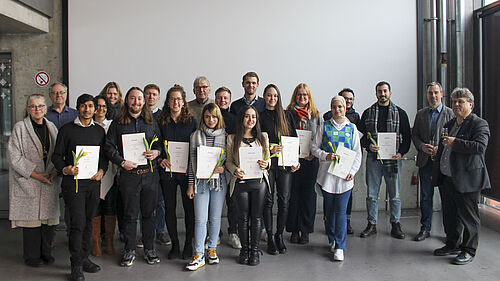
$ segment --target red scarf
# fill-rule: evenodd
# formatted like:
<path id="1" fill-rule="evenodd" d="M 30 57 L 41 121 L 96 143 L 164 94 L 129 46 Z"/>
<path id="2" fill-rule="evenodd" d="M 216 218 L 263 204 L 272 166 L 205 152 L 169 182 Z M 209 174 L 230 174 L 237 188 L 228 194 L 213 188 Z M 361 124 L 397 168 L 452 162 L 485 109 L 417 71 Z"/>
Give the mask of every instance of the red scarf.
<path id="1" fill-rule="evenodd" d="M 298 122 L 297 121 L 297 125 L 296 129 L 304 130 L 311 116 L 309 102 L 305 107 L 301 107 L 297 105 L 293 108 L 295 108 L 296 117 Z"/>

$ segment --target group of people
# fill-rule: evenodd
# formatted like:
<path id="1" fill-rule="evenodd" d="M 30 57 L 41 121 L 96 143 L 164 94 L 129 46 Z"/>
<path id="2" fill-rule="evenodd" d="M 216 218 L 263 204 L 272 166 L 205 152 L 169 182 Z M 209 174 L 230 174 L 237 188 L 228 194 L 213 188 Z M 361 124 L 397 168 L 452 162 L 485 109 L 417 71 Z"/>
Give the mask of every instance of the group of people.
<path id="1" fill-rule="evenodd" d="M 119 265 L 129 267 L 135 263 L 137 246 L 144 247 L 144 258 L 149 265 L 161 262 L 154 246 L 155 236 L 159 243 L 172 244 L 167 259 L 190 259 L 185 268 L 195 270 L 207 264 L 218 264 L 217 245 L 219 241 L 223 203 L 227 204 L 229 245 L 240 250 L 238 263 L 253 265 L 260 264 L 259 244 L 262 232 L 266 234 L 267 253 L 274 255 L 287 253 L 283 236 L 284 230 L 291 232 L 290 243 L 307 244 L 314 229 L 317 194 L 323 197 L 325 228 L 334 261 L 343 261 L 347 234 L 353 234 L 350 219 L 354 178 L 362 163 L 362 147 L 367 151 L 366 170 L 368 224 L 359 236 L 363 238 L 376 234 L 379 186 L 383 176 L 389 196 L 391 235 L 399 239 L 406 238 L 400 223 L 401 206 L 400 187 L 401 158 L 409 151 L 412 138 L 418 153 L 417 162 L 421 184 L 422 229 L 414 239 L 420 241 L 430 236 L 434 185 L 440 187 L 447 245 L 435 251 L 435 255 L 457 255 L 453 262 L 461 265 L 473 260 L 477 248 L 479 223 L 478 202 L 481 190 L 490 186 L 484 158 L 489 136 L 488 123 L 473 113 L 474 97 L 467 88 L 456 88 L 451 95 L 453 111 L 442 103 L 443 93 L 439 83 L 430 83 L 427 88 L 428 106 L 417 113 L 412 132 L 406 112 L 391 101 L 391 86 L 383 80 L 374 87 L 377 101 L 360 115 L 353 109 L 354 91 L 346 87 L 331 99 L 330 111 L 321 116 L 314 103 L 310 88 L 304 82 L 295 87 L 288 107 L 284 108 L 279 88 L 273 84 L 265 86 L 262 97 L 256 96 L 260 77 L 254 72 L 248 72 L 241 78 L 245 96 L 231 103 L 231 91 L 223 86 L 215 91 L 215 100 L 210 99 L 211 86 L 207 77 L 197 77 L 193 84 L 194 100 L 187 102 L 185 88 L 176 84 L 167 91 L 162 110 L 158 107 L 160 88 L 154 84 L 130 88 L 124 97 L 117 82 L 109 82 L 98 96 L 83 94 L 77 98 L 76 110 L 66 105 L 67 87 L 61 83 L 51 85 L 49 94 L 53 104 L 48 107 L 44 95 L 28 96 L 25 119 L 15 124 L 8 146 L 10 165 L 10 218 L 12 226 L 23 228 L 23 256 L 26 264 L 34 267 L 55 262 L 51 252 L 55 226 L 59 224 L 59 192 L 65 201 L 65 221 L 68 231 L 71 266 L 71 280 L 84 280 L 83 272 L 97 272 L 101 268 L 89 259 L 89 255 L 100 256 L 102 245 L 106 253 L 113 254 L 116 222 L 124 248 Z M 298 130 L 311 131 L 311 154 L 300 159 L 296 165 L 286 166 L 279 159 L 282 136 L 298 137 Z M 215 177 L 198 179 L 197 167 L 199 146 L 218 148 L 225 162 L 213 170 Z M 88 179 L 78 179 L 78 146 L 98 147 L 98 171 Z M 245 179 L 245 172 L 240 165 L 240 148 L 260 147 L 263 155 L 257 163 L 262 171 L 262 179 Z M 147 160 L 147 165 L 140 165 L 124 157 L 124 136 L 143 132 L 147 146 L 143 155 Z M 173 165 L 165 148 L 169 141 L 189 143 L 188 167 L 185 172 L 168 172 Z M 345 178 L 332 175 L 329 170 L 332 163 L 340 160 L 336 150 L 341 146 L 355 152 L 353 165 Z M 396 154 L 389 160 L 378 159 L 377 133 L 396 132 Z M 182 252 L 177 229 L 176 204 L 178 187 L 181 193 L 186 233 Z M 278 205 L 276 221 L 273 225 L 273 207 L 276 196 Z M 137 220 L 141 223 L 141 237 L 137 239 Z"/>

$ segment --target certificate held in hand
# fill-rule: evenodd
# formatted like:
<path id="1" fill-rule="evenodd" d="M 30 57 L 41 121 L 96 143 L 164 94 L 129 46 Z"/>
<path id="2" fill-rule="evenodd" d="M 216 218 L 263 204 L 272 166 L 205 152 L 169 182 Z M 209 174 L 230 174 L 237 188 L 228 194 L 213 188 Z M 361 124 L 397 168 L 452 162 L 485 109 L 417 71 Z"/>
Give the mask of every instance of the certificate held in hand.
<path id="1" fill-rule="evenodd" d="M 146 165 L 148 164 L 147 160 L 143 154 L 147 150 L 144 143 L 145 133 L 135 133 L 133 134 L 123 134 L 122 136 L 123 152 L 123 156 L 125 160 L 133 162 L 139 165 Z"/>
<path id="2" fill-rule="evenodd" d="M 393 156 L 397 154 L 396 147 L 396 133 L 394 132 L 380 133 L 380 131 L 377 135 L 377 143 L 379 147 L 379 151 L 380 159 L 384 160 L 387 159 L 392 159 Z"/>
<path id="3" fill-rule="evenodd" d="M 299 156 L 300 158 L 304 158 L 308 156 L 310 156 L 311 152 L 310 149 L 311 145 L 312 131 L 304 130 L 297 130 L 296 129 L 299 140 Z"/>
<path id="4" fill-rule="evenodd" d="M 175 173 L 186 173 L 188 168 L 189 146 L 189 142 L 182 142 L 168 141 L 168 151 L 170 155 L 171 164 L 171 171 Z M 166 171 L 169 172 L 170 170 L 167 166 Z"/>
<path id="5" fill-rule="evenodd" d="M 283 147 L 282 151 L 282 155 L 279 159 L 278 164 L 280 166 L 297 166 L 299 162 L 298 160 L 299 156 L 299 138 L 297 137 L 282 136 L 281 142 Z M 280 158 L 283 157 L 283 159 Z"/>
<path id="6" fill-rule="evenodd" d="M 262 170 L 259 165 L 257 161 L 263 159 L 262 147 L 255 146 L 257 147 L 239 147 L 239 159 L 240 167 L 245 173 L 243 179 L 258 179 L 262 177 Z"/>
<path id="7" fill-rule="evenodd" d="M 346 148 L 342 145 L 340 145 L 337 150 L 336 154 L 340 155 L 339 156 L 339 160 L 333 168 L 333 160 L 328 171 L 335 176 L 336 176 L 342 179 L 345 179 L 350 172 L 354 162 L 356 156 L 356 152 L 347 148 Z"/>
<path id="8" fill-rule="evenodd" d="M 210 147 L 201 145 L 197 149 L 197 162 L 196 177 L 199 179 L 209 179 L 212 173 L 215 168 L 218 161 L 220 155 L 221 149 L 220 147 Z M 219 174 L 214 174 L 211 178 L 218 178 Z"/>
<path id="9" fill-rule="evenodd" d="M 100 152 L 100 146 L 84 146 L 76 145 L 76 153 L 82 151 L 88 154 L 82 157 L 78 161 L 78 166 L 79 172 L 77 176 L 74 176 L 74 179 L 89 179 L 95 175 L 98 171 L 98 167 Z"/>

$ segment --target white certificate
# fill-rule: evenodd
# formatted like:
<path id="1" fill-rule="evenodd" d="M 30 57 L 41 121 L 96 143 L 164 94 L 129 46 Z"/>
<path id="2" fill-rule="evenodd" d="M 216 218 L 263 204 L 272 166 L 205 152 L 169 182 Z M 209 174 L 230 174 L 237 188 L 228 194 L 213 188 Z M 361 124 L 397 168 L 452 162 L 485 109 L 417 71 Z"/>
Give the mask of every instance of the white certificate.
<path id="1" fill-rule="evenodd" d="M 340 155 L 339 161 L 336 163 L 335 167 L 331 167 L 333 166 L 333 160 L 330 166 L 329 171 L 330 172 L 334 175 L 340 178 L 345 179 L 350 172 L 355 160 L 356 156 L 356 152 L 347 148 L 346 148 L 342 145 L 341 144 L 337 150 L 337 154 Z"/>
<path id="2" fill-rule="evenodd" d="M 179 173 L 187 173 L 188 164 L 189 150 L 189 142 L 180 142 L 168 141 L 168 151 L 170 155 L 171 170 L 172 172 Z M 170 169 L 167 167 L 165 171 L 169 173 Z"/>
<path id="3" fill-rule="evenodd" d="M 297 137 L 282 136 L 281 140 L 283 148 L 282 149 L 282 154 L 279 158 L 278 165 L 281 166 L 297 166 L 298 164 L 299 152 L 299 138 Z"/>
<path id="4" fill-rule="evenodd" d="M 214 170 L 220 155 L 221 148 L 217 147 L 209 147 L 203 145 L 197 148 L 197 166 L 196 177 L 199 179 L 208 179 Z M 214 174 L 211 178 L 217 178 L 219 174 Z"/>
<path id="5" fill-rule="evenodd" d="M 147 151 L 143 140 L 145 137 L 145 133 L 136 133 L 132 134 L 122 134 L 123 153 L 124 159 L 135 163 L 138 165 L 144 165 L 148 164 L 147 160 L 143 154 L 143 153 Z"/>
<path id="6" fill-rule="evenodd" d="M 387 133 L 378 133 L 377 136 L 377 143 L 380 149 L 379 148 L 380 159 L 384 160 L 385 159 L 392 159 L 393 156 L 397 154 L 396 147 L 396 133 L 394 132 L 389 132 Z"/>
<path id="7" fill-rule="evenodd" d="M 239 159 L 240 167 L 245 173 L 243 179 L 256 179 L 262 177 L 262 170 L 258 164 L 258 160 L 263 160 L 263 156 L 262 147 L 257 146 L 255 147 L 239 147 Z"/>
<path id="8" fill-rule="evenodd" d="M 300 158 L 304 158 L 310 155 L 311 154 L 311 150 L 310 149 L 311 145 L 312 131 L 304 130 L 297 130 L 296 129 L 299 140 L 299 156 Z"/>
<path id="9" fill-rule="evenodd" d="M 77 156 L 82 151 L 88 154 L 82 157 L 78 162 L 79 174 L 73 178 L 77 179 L 89 179 L 97 173 L 98 169 L 99 158 L 100 146 L 83 146 L 77 145 L 75 152 Z"/>

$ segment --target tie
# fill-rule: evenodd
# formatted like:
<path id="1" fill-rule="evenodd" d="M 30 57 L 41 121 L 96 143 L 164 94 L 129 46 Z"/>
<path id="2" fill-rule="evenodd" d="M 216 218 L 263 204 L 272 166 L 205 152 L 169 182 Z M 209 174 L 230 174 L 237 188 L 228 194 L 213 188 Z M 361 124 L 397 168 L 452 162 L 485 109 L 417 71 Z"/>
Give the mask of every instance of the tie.
<path id="1" fill-rule="evenodd" d="M 431 109 L 430 114 L 431 112 L 430 125 L 430 139 L 433 140 L 435 135 L 436 135 L 437 120 L 439 116 L 439 112 L 437 110 Z"/>

